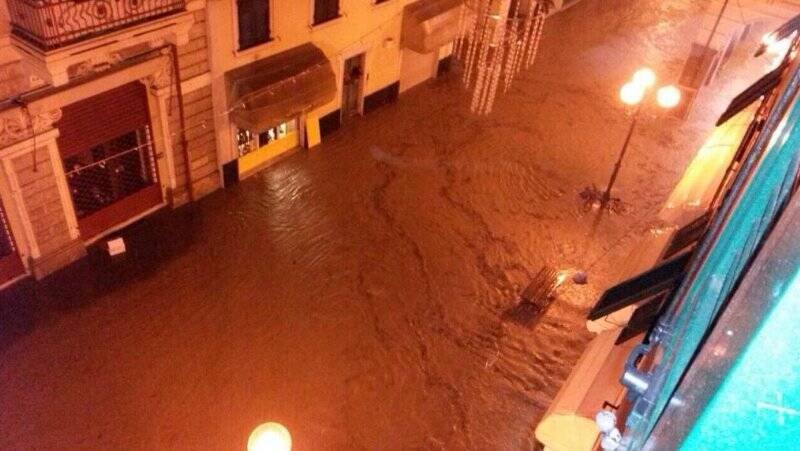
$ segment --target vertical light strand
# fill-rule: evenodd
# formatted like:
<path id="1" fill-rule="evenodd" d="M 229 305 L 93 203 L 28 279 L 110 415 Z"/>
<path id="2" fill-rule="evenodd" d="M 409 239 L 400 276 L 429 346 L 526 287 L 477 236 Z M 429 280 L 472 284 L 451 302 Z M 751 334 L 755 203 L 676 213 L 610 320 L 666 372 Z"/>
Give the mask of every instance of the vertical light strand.
<path id="1" fill-rule="evenodd" d="M 542 7 L 543 8 L 538 8 L 538 13 L 536 18 L 535 33 L 532 40 L 531 45 L 531 51 L 528 57 L 526 64 L 526 69 L 530 67 L 533 63 L 535 59 L 538 52 L 539 42 L 541 38 L 543 30 L 544 23 L 546 15 L 546 8 Z"/>
<path id="2" fill-rule="evenodd" d="M 518 75 L 521 69 L 523 60 L 524 60 L 528 37 L 533 26 L 533 13 L 536 6 L 536 0 L 529 0 L 528 8 L 524 20 L 520 29 L 517 45 L 518 49 L 512 68 L 512 71 L 514 76 Z"/>
<path id="3" fill-rule="evenodd" d="M 490 47 L 489 36 L 486 35 L 491 34 L 491 28 L 487 26 L 484 30 L 484 36 L 480 43 L 478 44 L 480 48 L 479 56 L 477 58 L 477 73 L 474 88 L 471 111 L 475 112 L 478 109 L 480 100 L 482 96 L 486 77 L 487 79 L 487 60 Z"/>
<path id="4" fill-rule="evenodd" d="M 466 12 L 468 8 L 468 3 L 460 6 L 458 26 L 459 33 L 454 43 L 452 52 L 455 57 L 458 58 L 460 54 L 461 47 L 463 43 L 465 36 L 461 30 L 465 30 Z"/>
<path id="5" fill-rule="evenodd" d="M 515 3 L 514 11 L 510 11 L 511 28 L 509 31 L 509 48 L 507 58 L 504 64 L 505 75 L 503 92 L 506 93 L 510 87 L 514 74 L 513 67 L 515 63 L 517 52 L 519 47 L 518 43 L 519 21 L 519 12 L 522 1 L 520 0 Z"/>
<path id="6" fill-rule="evenodd" d="M 486 80 L 486 86 L 483 99 L 478 110 L 478 114 L 488 114 L 492 109 L 503 66 L 507 41 L 506 31 L 510 12 L 510 0 L 504 0 L 498 6 L 497 17 L 493 36 L 495 38 L 491 41 L 492 59 L 490 65 L 489 77 Z"/>
<path id="7" fill-rule="evenodd" d="M 492 110 L 501 82 L 504 94 L 509 91 L 514 79 L 523 67 L 528 68 L 532 65 L 537 55 L 539 45 L 543 32 L 544 21 L 548 11 L 546 0 L 467 0 L 459 13 L 459 33 L 453 48 L 453 53 L 462 63 L 463 71 L 462 80 L 465 86 L 473 91 L 470 110 L 478 114 L 489 114 Z"/>
<path id="8" fill-rule="evenodd" d="M 488 14 L 489 0 L 476 0 L 474 4 L 476 8 L 474 22 L 470 28 L 470 33 L 473 39 L 470 39 L 469 46 L 466 57 L 464 76 L 464 85 L 470 88 L 473 75 L 476 70 L 476 60 L 478 56 L 481 43 L 484 42 L 487 29 L 485 23 L 488 19 Z"/>
<path id="9" fill-rule="evenodd" d="M 520 70 L 528 59 L 531 51 L 531 45 L 535 32 L 540 6 L 535 0 L 532 0 L 532 6 L 527 17 L 527 23 L 524 40 L 524 49 L 519 68 Z"/>

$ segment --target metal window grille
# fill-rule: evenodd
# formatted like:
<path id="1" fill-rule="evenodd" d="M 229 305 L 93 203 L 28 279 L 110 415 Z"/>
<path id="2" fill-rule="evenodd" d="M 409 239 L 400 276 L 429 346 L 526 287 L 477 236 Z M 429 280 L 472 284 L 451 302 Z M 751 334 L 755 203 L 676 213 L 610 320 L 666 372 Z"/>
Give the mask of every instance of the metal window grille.
<path id="1" fill-rule="evenodd" d="M 64 159 L 66 175 L 77 217 L 82 218 L 109 206 L 141 190 L 157 183 L 156 165 L 151 144 L 150 128 L 146 126 Z"/>
<path id="2" fill-rule="evenodd" d="M 18 253 L 17 252 L 16 247 L 12 237 L 10 227 L 3 207 L 0 204 L 0 257 L 4 257 Z"/>

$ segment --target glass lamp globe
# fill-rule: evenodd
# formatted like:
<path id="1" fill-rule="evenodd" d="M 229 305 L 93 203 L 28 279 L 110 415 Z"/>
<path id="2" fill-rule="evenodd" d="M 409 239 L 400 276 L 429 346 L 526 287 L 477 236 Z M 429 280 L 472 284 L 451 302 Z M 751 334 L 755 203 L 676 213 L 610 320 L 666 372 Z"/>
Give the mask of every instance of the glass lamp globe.
<path id="1" fill-rule="evenodd" d="M 267 422 L 256 427 L 250 435 L 247 445 L 247 451 L 291 451 L 292 443 L 291 435 L 286 427 L 278 423 L 272 422 Z"/>
<path id="2" fill-rule="evenodd" d="M 633 81 L 631 81 L 622 86 L 620 93 L 620 98 L 622 102 L 628 105 L 635 105 L 641 102 L 643 98 L 644 94 L 644 87 L 641 85 Z"/>
<path id="3" fill-rule="evenodd" d="M 648 88 L 654 85 L 656 80 L 656 75 L 652 69 L 646 68 L 641 68 L 634 73 L 633 77 L 633 81 L 638 84 L 645 88 Z"/>
<path id="4" fill-rule="evenodd" d="M 662 87 L 658 90 L 656 95 L 658 104 L 664 108 L 671 108 L 676 106 L 680 101 L 681 97 L 681 93 L 679 89 L 672 85 Z"/>

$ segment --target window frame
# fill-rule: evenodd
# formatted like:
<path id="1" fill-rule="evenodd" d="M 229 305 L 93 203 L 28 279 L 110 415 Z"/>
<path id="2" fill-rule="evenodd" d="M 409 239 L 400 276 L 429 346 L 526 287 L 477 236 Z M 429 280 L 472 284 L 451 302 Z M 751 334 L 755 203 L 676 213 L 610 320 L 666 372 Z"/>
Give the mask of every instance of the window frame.
<path id="1" fill-rule="evenodd" d="M 238 54 L 251 51 L 262 47 L 271 43 L 276 39 L 274 13 L 274 0 L 262 0 L 267 2 L 267 19 L 268 35 L 266 40 L 247 47 L 241 47 L 241 37 L 239 23 L 239 0 L 232 0 L 233 6 L 232 22 L 234 33 L 234 53 Z"/>
<path id="2" fill-rule="evenodd" d="M 337 10 L 336 15 L 325 20 L 320 22 L 316 22 L 316 4 L 318 0 L 309 0 L 310 10 L 309 24 L 310 28 L 314 29 L 318 28 L 327 24 L 333 23 L 344 16 L 342 9 L 342 0 L 335 0 L 337 4 Z"/>

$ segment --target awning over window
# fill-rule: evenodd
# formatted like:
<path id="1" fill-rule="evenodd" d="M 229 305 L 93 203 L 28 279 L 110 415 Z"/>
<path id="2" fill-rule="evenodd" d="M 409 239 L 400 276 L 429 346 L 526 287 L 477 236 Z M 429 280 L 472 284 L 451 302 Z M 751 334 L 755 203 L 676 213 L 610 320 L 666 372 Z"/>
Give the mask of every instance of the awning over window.
<path id="1" fill-rule="evenodd" d="M 404 12 L 402 34 L 402 45 L 418 53 L 428 53 L 436 50 L 443 45 L 451 42 L 457 37 L 459 25 L 460 9 L 464 0 L 420 0 L 404 7 Z"/>
<path id="2" fill-rule="evenodd" d="M 665 291 L 670 291 L 676 288 L 682 279 L 693 252 L 685 252 L 675 257 L 665 261 L 645 272 L 623 282 L 609 289 L 603 294 L 589 314 L 588 319 L 593 321 L 621 309 L 657 295 Z"/>
<path id="3" fill-rule="evenodd" d="M 264 59 L 259 60 L 228 72 L 226 78 L 231 118 L 241 128 L 253 130 L 262 130 L 332 101 L 336 95 L 336 79 L 330 63 L 322 51 L 310 42 Z"/>
<path id="4" fill-rule="evenodd" d="M 776 42 L 782 40 L 790 36 L 795 31 L 800 30 L 800 15 L 796 15 L 783 24 L 777 29 L 768 35 Z M 762 43 L 755 56 L 759 56 L 765 52 L 769 46 L 765 43 Z"/>
<path id="5" fill-rule="evenodd" d="M 732 100 L 727 108 L 721 115 L 716 124 L 718 127 L 752 104 L 761 97 L 767 94 L 779 84 L 781 80 L 781 76 L 786 67 L 785 63 L 768 73 L 762 77 Z"/>
<path id="6" fill-rule="evenodd" d="M 87 151 L 94 147 L 146 126 L 150 123 L 146 89 L 143 83 L 134 81 L 75 103 L 67 105 L 62 108 L 62 118 L 57 124 L 60 132 L 57 142 L 62 158 L 67 158 Z"/>

